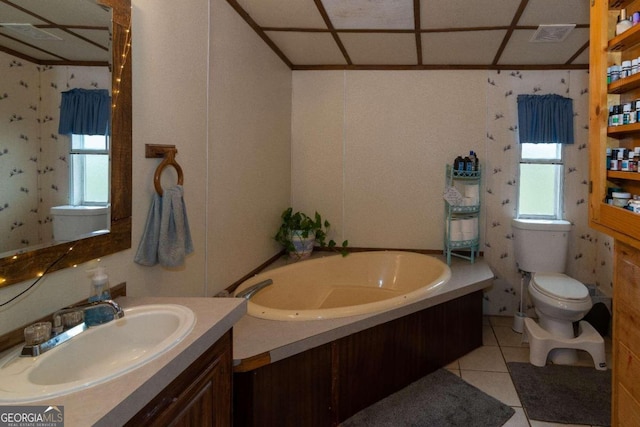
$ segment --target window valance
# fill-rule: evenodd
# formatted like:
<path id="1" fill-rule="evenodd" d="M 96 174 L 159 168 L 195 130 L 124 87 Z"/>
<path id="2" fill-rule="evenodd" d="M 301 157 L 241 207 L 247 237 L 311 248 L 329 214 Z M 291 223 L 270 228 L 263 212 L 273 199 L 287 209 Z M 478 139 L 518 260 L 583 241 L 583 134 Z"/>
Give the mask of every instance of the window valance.
<path id="1" fill-rule="evenodd" d="M 551 143 L 574 144 L 573 109 L 573 99 L 554 94 L 548 95 L 518 95 L 517 99 L 518 113 L 518 123 L 520 143 Z"/>
<path id="2" fill-rule="evenodd" d="M 58 133 L 63 134 L 94 135 L 109 135 L 110 125 L 111 100 L 107 89 L 73 89 L 62 93 L 62 98 L 60 110 L 60 120 Z"/>

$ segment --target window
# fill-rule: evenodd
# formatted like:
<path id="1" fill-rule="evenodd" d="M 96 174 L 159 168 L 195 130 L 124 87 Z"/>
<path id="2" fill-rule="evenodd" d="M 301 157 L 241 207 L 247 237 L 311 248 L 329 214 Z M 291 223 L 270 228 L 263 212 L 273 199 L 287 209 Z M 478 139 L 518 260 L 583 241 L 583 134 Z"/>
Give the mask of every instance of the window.
<path id="1" fill-rule="evenodd" d="M 108 203 L 109 199 L 109 137 L 102 135 L 79 135 L 73 134 L 71 139 L 70 162 L 70 197 L 69 204 L 74 205 L 104 205 Z"/>
<path id="2" fill-rule="evenodd" d="M 518 196 L 517 218 L 546 219 L 563 219 L 562 198 L 562 186 L 563 168 L 562 145 L 555 143 L 522 143 L 520 154 L 519 192 Z"/>

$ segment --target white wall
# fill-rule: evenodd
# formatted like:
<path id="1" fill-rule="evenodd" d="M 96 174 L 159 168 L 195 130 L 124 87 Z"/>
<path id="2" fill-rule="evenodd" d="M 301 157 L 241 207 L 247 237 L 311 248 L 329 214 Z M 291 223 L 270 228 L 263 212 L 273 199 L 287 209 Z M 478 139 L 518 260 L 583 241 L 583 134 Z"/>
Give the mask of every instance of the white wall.
<path id="1" fill-rule="evenodd" d="M 204 294 L 206 286 L 205 274 L 206 252 L 206 202 L 207 188 L 205 179 L 207 168 L 207 120 L 208 40 L 209 12 L 207 0 L 198 0 L 185 7 L 177 2 L 157 2 L 150 0 L 133 0 L 133 7 L 133 152 L 133 201 L 134 215 L 131 250 L 114 257 L 121 258 L 128 274 L 121 280 L 126 281 L 129 295 L 173 295 L 196 296 Z M 178 151 L 176 159 L 184 169 L 184 196 L 194 244 L 194 253 L 188 257 L 184 267 L 173 270 L 157 267 L 145 267 L 134 264 L 132 260 L 140 240 L 153 192 L 153 176 L 160 159 L 144 159 L 144 146 L 148 144 L 175 144 Z M 170 176 L 167 172 L 165 184 L 169 186 Z"/>
<path id="2" fill-rule="evenodd" d="M 443 218 L 442 195 L 444 184 L 445 164 L 460 154 L 481 148 L 485 125 L 486 95 L 484 91 L 484 73 L 468 71 L 453 72 L 443 71 L 331 71 L 300 71 L 293 74 L 292 161 L 292 199 L 295 208 L 311 213 L 317 210 L 331 221 L 334 239 L 348 239 L 350 246 L 415 249 L 436 249 L 442 247 Z"/>
<path id="3" fill-rule="evenodd" d="M 209 296 L 223 289 L 278 253 L 280 249 L 273 237 L 279 226 L 280 213 L 290 205 L 291 163 L 290 159 L 291 121 L 291 71 L 265 44 L 225 0 L 214 0 L 211 30 L 210 106 L 209 163 L 207 216 L 208 266 Z"/>
<path id="4" fill-rule="evenodd" d="M 132 249 L 103 258 L 113 284 L 127 282 L 128 295 L 183 296 L 211 296 L 277 253 L 278 249 L 268 236 L 276 229 L 278 213 L 289 204 L 290 185 L 289 168 L 291 74 L 245 22 L 231 15 L 229 5 L 223 0 L 208 0 L 192 0 L 186 8 L 183 2 L 159 2 L 151 0 L 133 0 L 133 214 Z M 145 143 L 176 144 L 178 151 L 177 161 L 183 166 L 185 177 L 185 198 L 195 250 L 187 259 L 184 267 L 170 271 L 161 267 L 142 267 L 133 262 L 153 192 L 153 175 L 160 159 L 144 159 Z M 59 308 L 88 297 L 89 279 L 85 272 L 95 261 L 45 276 L 36 287 L 14 302 L 0 309 L 0 334 L 13 330 Z M 0 289 L 0 303 L 9 300 L 33 282 L 27 282 Z M 241 46 L 227 44 L 225 33 L 243 41 Z M 170 174 L 166 172 L 165 183 L 173 182 Z M 209 55 L 212 45 L 216 48 L 212 59 Z M 209 74 L 211 62 L 214 70 Z"/>

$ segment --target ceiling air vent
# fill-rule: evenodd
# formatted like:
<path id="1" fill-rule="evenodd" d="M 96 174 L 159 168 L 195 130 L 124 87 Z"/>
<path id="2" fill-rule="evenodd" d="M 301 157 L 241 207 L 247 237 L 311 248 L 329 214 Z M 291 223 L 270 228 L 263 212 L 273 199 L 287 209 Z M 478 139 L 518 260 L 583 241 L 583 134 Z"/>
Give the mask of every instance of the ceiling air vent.
<path id="1" fill-rule="evenodd" d="M 43 30 L 36 27 L 30 24 L 16 23 L 0 23 L 0 26 L 7 29 L 32 39 L 41 40 L 62 40 L 62 38 Z"/>
<path id="2" fill-rule="evenodd" d="M 532 36 L 529 42 L 560 42 L 564 41 L 571 31 L 575 28 L 575 24 L 543 24 L 538 26 L 538 28 Z"/>

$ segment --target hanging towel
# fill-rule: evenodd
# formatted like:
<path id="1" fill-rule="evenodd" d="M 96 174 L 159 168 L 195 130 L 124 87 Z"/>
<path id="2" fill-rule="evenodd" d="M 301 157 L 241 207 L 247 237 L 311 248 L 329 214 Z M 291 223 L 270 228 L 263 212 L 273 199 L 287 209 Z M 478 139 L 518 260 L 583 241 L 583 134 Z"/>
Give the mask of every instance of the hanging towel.
<path id="1" fill-rule="evenodd" d="M 167 267 L 177 267 L 184 264 L 185 256 L 193 252 L 193 246 L 188 223 L 185 204 L 183 198 L 183 187 L 179 185 L 165 190 L 161 196 L 155 192 L 153 197 L 144 231 L 134 261 L 140 265 L 151 266 L 158 264 Z"/>

